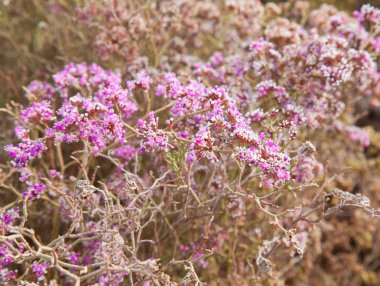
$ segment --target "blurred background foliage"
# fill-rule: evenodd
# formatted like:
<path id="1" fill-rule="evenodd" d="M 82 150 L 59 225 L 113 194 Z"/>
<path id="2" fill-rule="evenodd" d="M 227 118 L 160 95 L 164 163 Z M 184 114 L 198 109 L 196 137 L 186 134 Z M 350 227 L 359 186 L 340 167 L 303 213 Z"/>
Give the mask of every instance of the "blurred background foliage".
<path id="1" fill-rule="evenodd" d="M 78 28 L 74 16 L 75 8 L 79 1 L 59 0 L 54 1 L 48 0 L 0 0 L 0 7 L 0 107 L 20 93 L 22 87 L 29 83 L 33 78 L 46 79 L 50 73 L 56 71 L 66 63 L 70 61 L 95 61 L 92 51 L 90 40 L 86 35 L 85 27 Z"/>
<path id="2" fill-rule="evenodd" d="M 366 4 L 370 4 L 374 6 L 379 6 L 380 4 L 380 0 L 309 0 L 310 6 L 313 10 L 323 4 L 328 4 L 333 5 L 340 9 L 348 11 L 351 11 L 359 9 L 362 5 Z M 276 3 L 283 2 L 291 2 L 288 0 L 279 0 L 275 1 L 271 0 L 264 0 L 263 3 L 276 2 Z"/>
<path id="3" fill-rule="evenodd" d="M 0 0 L 0 106 L 4 106 L 9 101 L 22 93 L 22 87 L 28 84 L 33 79 L 47 79 L 49 74 L 60 69 L 66 63 L 71 61 L 78 62 L 98 62 L 99 60 L 93 52 L 91 35 L 95 35 L 95 31 L 78 23 L 73 16 L 76 12 L 75 7 L 83 2 L 82 0 Z M 311 10 L 323 4 L 332 4 L 341 9 L 352 11 L 367 3 L 380 7 L 380 0 L 309 0 Z M 275 2 L 288 2 L 293 1 L 265 0 L 264 3 Z"/>
<path id="4" fill-rule="evenodd" d="M 16 98 L 19 103 L 23 101 L 22 96 L 23 92 L 22 87 L 27 85 L 33 79 L 48 80 L 51 74 L 61 69 L 66 62 L 101 62 L 92 49 L 92 36 L 96 35 L 96 30 L 79 24 L 73 16 L 76 12 L 75 7 L 83 1 L 77 0 L 0 0 L 0 108 Z M 353 215 L 344 218 L 340 217 L 333 218 L 331 223 L 337 230 L 314 234 L 321 236 L 322 245 L 317 245 L 307 254 L 303 266 L 289 271 L 289 277 L 297 277 L 305 282 L 297 285 L 357 285 L 358 281 L 350 283 L 351 276 L 347 276 L 348 281 L 335 282 L 331 274 L 338 273 L 348 269 L 352 272 L 356 272 L 360 278 L 360 285 L 380 285 L 380 275 L 377 271 L 380 254 L 380 231 L 377 223 L 369 218 L 365 221 Z M 380 133 L 376 129 L 371 129 L 372 144 L 366 152 L 371 153 L 372 160 L 368 160 L 369 167 L 357 166 L 358 175 L 363 185 L 369 186 L 369 192 L 377 189 L 380 184 L 378 172 L 380 164 Z M 310 0 L 310 9 L 314 9 L 323 4 L 331 4 L 341 9 L 351 12 L 368 3 L 380 8 L 380 0 Z M 4 139 L 6 133 L 3 127 L 7 125 L 6 115 L 0 112 L 0 140 Z M 339 183 L 343 189 L 352 183 L 342 178 Z M 380 201 L 380 194 L 373 193 L 376 201 Z M 285 2 L 287 1 L 262 1 L 265 2 Z M 323 244 L 327 240 L 330 244 Z M 105 63 L 100 64 L 107 67 Z"/>

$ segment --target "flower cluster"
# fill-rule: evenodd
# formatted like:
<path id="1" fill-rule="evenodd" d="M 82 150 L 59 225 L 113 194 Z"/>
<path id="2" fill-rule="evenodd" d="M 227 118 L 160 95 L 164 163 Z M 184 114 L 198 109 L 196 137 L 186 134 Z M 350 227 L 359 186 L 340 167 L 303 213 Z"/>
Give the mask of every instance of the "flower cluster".
<path id="1" fill-rule="evenodd" d="M 21 172 L 20 180 L 25 181 L 31 174 L 28 168 L 28 163 L 32 160 L 36 158 L 40 158 L 43 152 L 47 150 L 46 144 L 42 138 L 36 140 L 24 139 L 23 138 L 22 142 L 16 145 L 10 144 L 4 149 L 8 152 L 12 159 L 11 163 L 15 168 Z"/>
<path id="2" fill-rule="evenodd" d="M 250 164 L 256 165 L 267 175 L 269 179 L 274 179 L 276 184 L 280 181 L 285 181 L 290 179 L 289 168 L 290 159 L 287 155 L 280 153 L 277 145 L 273 142 L 269 140 L 262 144 L 258 147 L 242 148 L 238 148 L 237 151 L 236 156 L 239 160 L 244 161 Z M 263 182 L 268 185 L 268 181 Z"/>
<path id="3" fill-rule="evenodd" d="M 42 183 L 40 182 L 36 183 L 32 183 L 28 182 L 27 184 L 28 186 L 26 191 L 21 194 L 29 200 L 32 200 L 38 198 L 39 198 L 46 188 L 46 186 Z"/>
<path id="4" fill-rule="evenodd" d="M 31 106 L 27 108 L 26 108 L 21 112 L 20 117 L 21 122 L 26 123 L 36 122 L 39 123 L 46 123 L 50 122 L 54 120 L 53 111 L 50 105 L 50 102 L 45 100 L 46 101 L 38 102 L 33 102 Z"/>
<path id="5" fill-rule="evenodd" d="M 371 175 L 379 171 L 377 135 L 378 124 L 373 122 L 380 100 L 380 73 L 378 69 L 380 46 L 380 10 L 366 5 L 352 16 L 326 4 L 308 14 L 305 0 L 279 4 L 243 0 L 169 1 L 102 1 L 86 0 L 76 7 L 75 21 L 81 21 L 77 37 L 93 43 L 99 64 L 68 63 L 49 78 L 41 73 L 24 88 L 26 106 L 11 100 L 0 111 L 6 113 L 2 137 L 9 162 L 0 163 L 0 191 L 2 198 L 0 213 L 0 283 L 63 285 L 203 285 L 203 281 L 223 285 L 283 284 L 295 278 L 291 270 L 301 264 L 310 274 L 316 258 L 331 259 L 308 244 L 327 245 L 326 239 L 340 222 L 329 218 L 336 211 L 356 207 L 376 218 L 380 213 L 361 192 L 377 190 L 378 178 Z M 53 10 L 61 16 L 70 11 L 70 4 L 65 8 L 58 3 Z M 348 235 L 347 247 L 361 243 Z"/>
<path id="6" fill-rule="evenodd" d="M 158 118 L 155 118 L 154 112 L 150 112 L 148 115 L 148 119 L 147 122 L 140 120 L 137 122 L 138 130 L 137 128 L 138 135 L 141 139 L 141 147 L 138 152 L 143 152 L 146 150 L 150 151 L 155 150 L 159 150 L 168 151 L 169 146 L 167 134 L 162 130 L 158 128 Z"/>
<path id="7" fill-rule="evenodd" d="M 9 226 L 12 226 L 15 221 L 19 216 L 19 209 L 17 208 L 12 208 L 14 209 L 9 209 L 1 212 L 0 215 L 0 230 L 1 232 L 5 232 L 8 231 Z"/>
<path id="8" fill-rule="evenodd" d="M 38 283 L 44 280 L 44 276 L 47 272 L 48 268 L 49 270 L 49 265 L 45 262 L 40 263 L 40 264 L 36 261 L 34 261 L 32 265 L 32 272 L 36 275 Z"/>

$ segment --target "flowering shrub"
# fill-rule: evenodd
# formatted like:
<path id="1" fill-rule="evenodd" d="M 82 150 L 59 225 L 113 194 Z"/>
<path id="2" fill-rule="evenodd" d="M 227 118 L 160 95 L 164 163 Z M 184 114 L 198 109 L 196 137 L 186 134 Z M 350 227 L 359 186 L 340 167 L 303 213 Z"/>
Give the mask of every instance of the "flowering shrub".
<path id="1" fill-rule="evenodd" d="M 45 80 L 34 79 L 25 88 L 25 106 L 10 100 L 1 110 L 13 121 L 6 145 L 7 161 L 0 165 L 1 206 L 0 217 L 0 282 L 14 285 L 247 285 L 288 282 L 291 269 L 296 269 L 308 255 L 320 255 L 318 235 L 333 216 L 358 209 L 363 219 L 369 214 L 374 222 L 380 213 L 367 195 L 349 188 L 341 181 L 345 168 L 366 160 L 375 131 L 359 126 L 358 121 L 367 110 L 380 108 L 380 74 L 378 70 L 380 10 L 366 4 L 352 16 L 326 5 L 305 15 L 306 2 L 300 1 L 279 5 L 237 0 L 233 1 L 138 1 L 86 1 L 75 8 L 75 18 L 81 29 L 94 28 L 93 46 L 100 63 L 68 63 Z M 64 7 L 56 2 L 55 13 L 63 13 Z M 356 170 L 350 178 L 355 181 Z"/>

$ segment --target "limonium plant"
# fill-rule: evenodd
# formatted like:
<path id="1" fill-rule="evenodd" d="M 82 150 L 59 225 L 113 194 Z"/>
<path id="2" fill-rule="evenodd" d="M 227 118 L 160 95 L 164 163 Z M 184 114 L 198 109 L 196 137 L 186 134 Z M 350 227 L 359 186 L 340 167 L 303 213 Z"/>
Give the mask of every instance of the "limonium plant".
<path id="1" fill-rule="evenodd" d="M 77 6 L 75 15 L 77 24 L 94 29 L 93 48 L 99 59 L 98 63 L 68 62 L 44 81 L 36 79 L 24 88 L 24 104 L 9 101 L 2 110 L 12 122 L 11 142 L 4 147 L 6 161 L 1 163 L 0 176 L 1 195 L 0 226 L 0 284 L 9 285 L 264 285 L 269 281 L 285 282 L 287 269 L 297 266 L 316 242 L 315 233 L 330 217 L 353 208 L 376 219 L 380 212 L 366 195 L 345 190 L 335 182 L 345 168 L 331 159 L 335 147 L 325 143 L 331 140 L 347 147 L 345 156 L 362 154 L 372 144 L 369 131 L 357 125 L 357 119 L 369 108 L 379 108 L 380 86 L 378 59 L 380 48 L 380 10 L 366 4 L 352 16 L 327 5 L 305 14 L 305 1 L 294 1 L 283 5 L 263 4 L 258 1 L 230 0 L 224 1 L 131 1 L 85 1 Z"/>

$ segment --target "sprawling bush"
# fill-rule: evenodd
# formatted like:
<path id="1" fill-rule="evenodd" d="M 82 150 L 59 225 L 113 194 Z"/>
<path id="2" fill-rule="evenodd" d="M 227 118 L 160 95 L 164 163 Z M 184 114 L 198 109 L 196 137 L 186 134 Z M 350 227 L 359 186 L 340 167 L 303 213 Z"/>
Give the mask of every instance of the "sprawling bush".
<path id="1" fill-rule="evenodd" d="M 0 213 L 0 281 L 8 285 L 235 285 L 300 285 L 307 278 L 310 285 L 336 285 L 326 273 L 334 272 L 341 285 L 375 285 L 378 281 L 379 255 L 369 255 L 368 251 L 376 234 L 379 198 L 375 193 L 380 165 L 377 160 L 379 134 L 373 118 L 380 106 L 380 74 L 378 70 L 378 58 L 380 50 L 380 10 L 366 4 L 351 16 L 327 4 L 310 12 L 306 1 L 290 1 L 280 5 L 241 0 L 215 1 L 86 1 L 79 2 L 49 1 L 42 5 L 28 4 L 50 14 L 44 27 L 48 44 L 56 47 L 54 59 L 43 72 L 33 72 L 34 79 L 24 87 L 23 98 L 17 98 L 17 88 L 4 89 L 5 106 L 0 109 L 3 114 L 4 160 L 0 167 L 1 208 Z M 5 15 L 11 16 L 17 6 L 11 2 L 2 7 Z M 79 39 L 77 43 L 55 43 L 65 33 L 67 41 Z M 351 227 L 362 223 L 368 226 L 361 236 L 360 228 Z M 3 74 L 10 84 L 16 79 Z M 353 272 L 339 274 L 343 267 Z M 361 257 L 350 255 L 359 249 Z M 66 22 L 68 31 L 58 23 Z M 90 58 L 97 63 L 82 62 Z"/>

